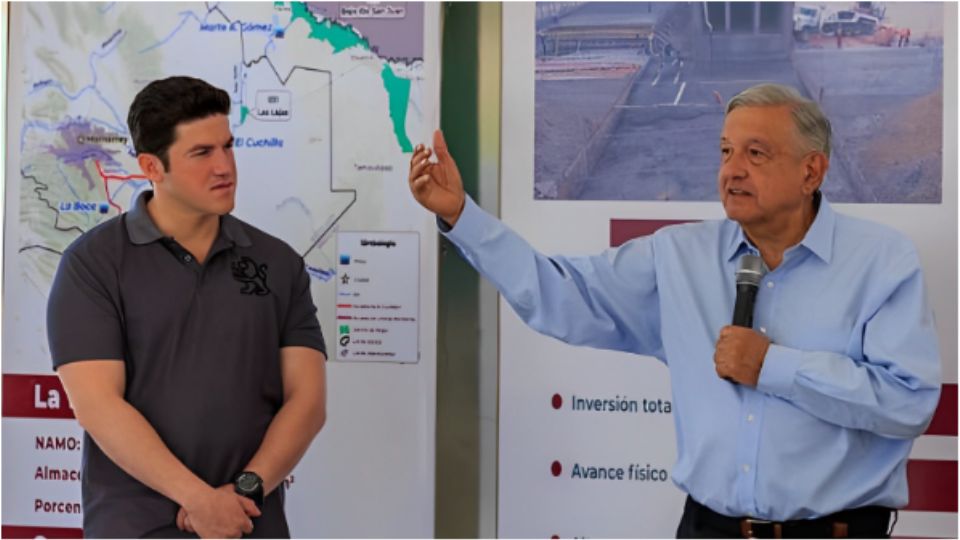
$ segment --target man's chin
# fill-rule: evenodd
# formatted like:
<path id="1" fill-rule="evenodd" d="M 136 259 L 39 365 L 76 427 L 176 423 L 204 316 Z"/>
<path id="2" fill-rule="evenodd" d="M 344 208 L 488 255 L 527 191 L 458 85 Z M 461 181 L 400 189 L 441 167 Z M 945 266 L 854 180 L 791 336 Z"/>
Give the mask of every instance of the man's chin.
<path id="1" fill-rule="evenodd" d="M 224 215 L 228 214 L 234 210 L 235 206 L 235 201 L 232 200 L 228 201 L 219 201 L 213 204 L 208 207 L 211 214 Z"/>
<path id="2" fill-rule="evenodd" d="M 743 213 L 733 205 L 728 203 L 729 202 L 723 199 L 722 204 L 727 218 L 734 221 L 738 221 L 737 216 Z"/>
<path id="3" fill-rule="evenodd" d="M 736 221 L 747 218 L 755 213 L 757 209 L 755 201 L 747 197 L 728 196 L 721 201 L 726 214 L 729 219 Z"/>
<path id="4" fill-rule="evenodd" d="M 724 208 L 727 218 L 732 221 L 739 223 L 740 225 L 744 225 L 751 220 L 751 214 L 743 208 L 739 208 L 734 205 L 724 205 Z"/>

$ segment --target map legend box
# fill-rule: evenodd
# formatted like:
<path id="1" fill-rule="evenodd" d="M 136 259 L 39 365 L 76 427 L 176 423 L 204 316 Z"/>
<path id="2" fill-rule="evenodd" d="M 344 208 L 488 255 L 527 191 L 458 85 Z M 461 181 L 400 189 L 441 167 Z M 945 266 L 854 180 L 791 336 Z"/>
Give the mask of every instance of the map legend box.
<path id="1" fill-rule="evenodd" d="M 336 310 L 337 325 L 336 344 L 332 357 L 339 361 L 413 363 L 419 361 L 419 234 L 415 232 L 350 232 L 337 233 L 337 251 L 338 255 Z"/>

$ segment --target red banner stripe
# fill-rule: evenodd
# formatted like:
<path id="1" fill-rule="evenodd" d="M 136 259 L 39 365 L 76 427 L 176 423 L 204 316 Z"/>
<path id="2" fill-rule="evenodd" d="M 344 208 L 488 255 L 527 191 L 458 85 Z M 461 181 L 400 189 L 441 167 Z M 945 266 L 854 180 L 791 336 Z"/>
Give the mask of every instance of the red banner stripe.
<path id="1" fill-rule="evenodd" d="M 3 374 L 3 388 L 2 417 L 39 418 L 57 418 L 70 419 L 75 417 L 68 401 L 67 395 L 57 375 L 41 375 Z"/>
<path id="2" fill-rule="evenodd" d="M 687 223 L 696 220 L 646 220 L 624 219 L 610 219 L 610 247 L 617 247 L 635 238 L 651 234 L 663 227 L 676 224 Z"/>
<path id="3" fill-rule="evenodd" d="M 947 461 L 925 460 L 909 460 L 907 466 L 907 471 L 909 491 L 909 504 L 904 510 L 946 512 L 958 512 L 958 464 L 956 460 Z"/>
<path id="4" fill-rule="evenodd" d="M 27 526 L 11 526 L 3 525 L 0 529 L 2 532 L 2 538 L 7 539 L 14 538 L 31 539 L 40 537 L 47 538 L 83 538 L 83 530 L 78 528 L 41 527 Z"/>
<path id="5" fill-rule="evenodd" d="M 940 400 L 930 425 L 924 434 L 933 435 L 958 436 L 958 384 L 944 384 L 942 388 Z"/>

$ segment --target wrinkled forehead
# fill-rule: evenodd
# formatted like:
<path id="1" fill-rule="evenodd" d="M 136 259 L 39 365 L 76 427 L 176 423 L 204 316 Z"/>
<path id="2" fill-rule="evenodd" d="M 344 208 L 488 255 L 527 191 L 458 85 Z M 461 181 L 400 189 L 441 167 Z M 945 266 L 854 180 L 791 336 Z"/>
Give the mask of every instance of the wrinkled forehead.
<path id="1" fill-rule="evenodd" d="M 753 141 L 761 141 L 771 145 L 782 146 L 789 146 L 799 144 L 798 134 L 792 114 L 792 108 L 787 105 L 778 105 L 774 106 L 741 106 L 729 112 L 725 117 L 719 141 L 734 144 L 741 144 Z"/>

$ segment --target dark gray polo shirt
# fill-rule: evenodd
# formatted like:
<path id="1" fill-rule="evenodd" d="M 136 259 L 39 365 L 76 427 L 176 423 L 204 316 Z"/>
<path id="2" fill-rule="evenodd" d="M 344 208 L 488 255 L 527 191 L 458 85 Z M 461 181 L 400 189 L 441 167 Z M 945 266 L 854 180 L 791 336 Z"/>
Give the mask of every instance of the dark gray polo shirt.
<path id="1" fill-rule="evenodd" d="M 231 216 L 221 217 L 220 229 L 205 263 L 201 265 L 173 239 L 161 235 L 145 208 L 153 192 L 142 193 L 132 210 L 97 226 L 76 240 L 64 253 L 51 290 L 47 313 L 48 336 L 54 367 L 81 360 L 115 359 L 124 361 L 126 374 L 125 399 L 143 414 L 175 456 L 203 480 L 215 487 L 231 482 L 254 455 L 283 400 L 280 349 L 287 346 L 304 346 L 326 352 L 310 291 L 310 281 L 302 258 L 287 244 Z M 178 505 L 121 471 L 86 433 L 83 448 L 82 493 L 86 537 L 134 537 L 176 534 L 175 521 Z M 262 516 L 255 521 L 255 537 L 289 536 L 283 511 L 282 488 L 267 497 Z"/>

